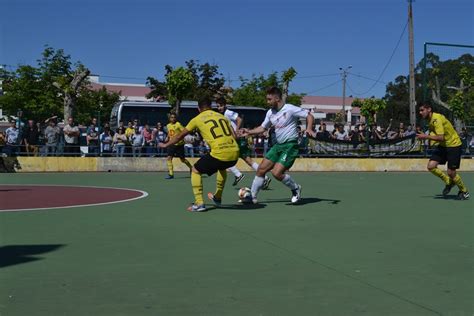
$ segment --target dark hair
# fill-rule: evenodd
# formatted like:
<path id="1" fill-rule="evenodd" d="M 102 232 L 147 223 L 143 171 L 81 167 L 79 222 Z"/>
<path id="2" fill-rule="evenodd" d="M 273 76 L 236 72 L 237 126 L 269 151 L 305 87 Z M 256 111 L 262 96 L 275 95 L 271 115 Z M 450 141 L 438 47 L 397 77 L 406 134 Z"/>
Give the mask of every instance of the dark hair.
<path id="1" fill-rule="evenodd" d="M 275 86 L 271 86 L 273 87 L 269 87 L 266 91 L 266 94 L 269 95 L 273 95 L 277 96 L 281 99 L 282 97 L 282 93 L 281 89 Z"/>
<path id="2" fill-rule="evenodd" d="M 420 108 L 422 107 L 428 109 L 428 108 L 430 109 L 432 108 L 431 104 L 430 104 L 426 102 L 424 103 L 423 103 L 418 107 Z"/>
<path id="3" fill-rule="evenodd" d="M 222 105 L 226 105 L 227 103 L 225 98 L 224 97 L 220 97 L 216 99 L 216 103 Z"/>
<path id="4" fill-rule="evenodd" d="M 202 97 L 202 98 L 198 100 L 198 107 L 201 109 L 207 108 L 211 108 L 212 103 L 210 99 L 211 98 L 206 97 Z"/>

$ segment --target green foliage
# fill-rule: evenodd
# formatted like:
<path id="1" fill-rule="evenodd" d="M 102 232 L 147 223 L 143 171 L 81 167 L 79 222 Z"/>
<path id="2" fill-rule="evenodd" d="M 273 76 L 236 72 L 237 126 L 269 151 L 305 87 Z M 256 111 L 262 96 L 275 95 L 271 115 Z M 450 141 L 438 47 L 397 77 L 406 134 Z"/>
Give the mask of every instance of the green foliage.
<path id="1" fill-rule="evenodd" d="M 193 86 L 194 80 L 193 74 L 189 70 L 182 67 L 178 67 L 170 72 L 166 75 L 166 85 L 168 93 L 168 102 L 175 105 L 179 107 L 179 104 L 184 98 Z M 178 111 L 180 109 L 175 109 Z"/>
<path id="2" fill-rule="evenodd" d="M 13 72 L 2 71 L 4 96 L 0 96 L 0 106 L 7 115 L 15 115 L 18 109 L 22 109 L 25 117 L 41 121 L 53 115 L 63 117 L 64 105 L 64 93 L 70 93 L 76 103 L 77 108 L 74 114 L 78 121 L 95 116 L 99 107 L 98 100 L 103 99 L 103 109 L 111 108 L 112 104 L 118 100 L 118 95 L 104 91 L 92 91 L 87 80 L 80 83 L 77 92 L 71 85 L 77 71 L 81 71 L 86 69 L 79 61 L 73 65 L 70 56 L 65 54 L 62 49 L 56 50 L 50 47 L 46 46 L 41 56 L 37 61 L 37 66 L 21 65 Z"/>
<path id="3" fill-rule="evenodd" d="M 454 116 L 466 125 L 466 122 L 473 118 L 474 90 L 474 79 L 471 75 L 470 71 L 466 66 L 460 69 L 459 77 L 464 85 L 464 89 L 455 91 L 455 93 L 449 96 L 448 105 Z"/>
<path id="4" fill-rule="evenodd" d="M 161 82 L 153 77 L 148 77 L 147 80 L 146 85 L 152 90 L 146 96 L 146 98 L 150 99 L 162 99 L 162 98 L 166 99 L 168 94 L 166 83 L 162 82 Z"/>
<path id="5" fill-rule="evenodd" d="M 368 125 L 371 125 L 375 123 L 375 115 L 380 111 L 385 109 L 387 105 L 386 101 L 382 99 L 370 98 L 362 100 L 357 98 L 352 102 L 352 107 L 358 107 L 360 108 L 360 112 L 367 120 Z"/>
<path id="6" fill-rule="evenodd" d="M 283 87 L 283 76 L 287 79 L 292 78 L 292 76 L 296 75 L 296 70 L 293 75 L 291 68 L 280 78 L 276 72 L 271 73 L 266 77 L 262 75 L 258 76 L 253 75 L 251 79 L 245 79 L 240 76 L 241 86 L 235 89 L 231 103 L 237 105 L 255 106 L 260 107 L 266 107 L 266 89 L 273 86 Z M 287 102 L 296 105 L 301 105 L 302 99 L 304 95 L 300 94 L 290 94 L 287 99 Z"/>
<path id="7" fill-rule="evenodd" d="M 285 82 L 291 82 L 297 74 L 297 71 L 292 67 L 291 67 L 283 73 L 282 77 L 282 81 Z"/>
<path id="8" fill-rule="evenodd" d="M 110 121 L 110 115 L 113 105 L 120 100 L 120 95 L 115 92 L 109 92 L 104 86 L 100 90 L 82 89 L 80 93 L 80 98 L 78 98 L 76 106 L 76 111 L 74 116 L 76 122 L 86 125 L 90 123 L 92 117 L 99 117 L 101 125 L 106 122 Z"/>

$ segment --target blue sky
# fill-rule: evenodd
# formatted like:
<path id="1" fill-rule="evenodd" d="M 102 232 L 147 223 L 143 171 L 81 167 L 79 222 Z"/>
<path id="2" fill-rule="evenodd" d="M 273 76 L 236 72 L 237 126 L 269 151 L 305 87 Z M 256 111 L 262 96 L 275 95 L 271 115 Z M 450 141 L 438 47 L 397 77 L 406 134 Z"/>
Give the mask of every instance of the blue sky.
<path id="1" fill-rule="evenodd" d="M 183 0 L 166 1 L 158 0 L 111 1 L 107 0 L 0 0 L 1 19 L 0 24 L 0 63 L 12 68 L 19 64 L 35 64 L 46 44 L 63 49 L 72 56 L 73 61 L 80 61 L 106 82 L 144 83 L 147 75 L 162 79 L 165 65 L 180 66 L 189 58 L 217 64 L 226 78 L 230 78 L 232 87 L 239 86 L 238 78 L 284 70 L 292 66 L 299 72 L 289 91 L 314 95 L 341 96 L 342 85 L 339 68 L 352 65 L 348 79 L 347 95 L 366 97 L 374 95 L 381 98 L 385 92 L 385 84 L 399 75 L 408 73 L 408 28 L 401 38 L 407 19 L 408 4 L 406 0 L 290 0 L 255 0 L 251 1 Z M 466 0 L 419 0 L 413 3 L 415 44 L 415 61 L 422 59 L 424 42 L 436 42 L 474 45 L 474 2 Z M 442 48 L 439 53 L 456 57 L 461 51 Z M 374 80 L 379 77 L 393 52 L 393 58 L 376 85 Z M 400 45 L 394 50 L 401 37 Z"/>

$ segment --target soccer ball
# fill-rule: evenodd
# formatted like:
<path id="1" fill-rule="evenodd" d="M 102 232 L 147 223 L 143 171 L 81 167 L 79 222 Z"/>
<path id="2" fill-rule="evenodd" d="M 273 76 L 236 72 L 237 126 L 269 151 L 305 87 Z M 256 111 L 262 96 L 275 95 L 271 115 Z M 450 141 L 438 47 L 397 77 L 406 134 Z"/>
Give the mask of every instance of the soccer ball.
<path id="1" fill-rule="evenodd" d="M 252 195 L 251 193 L 251 189 L 247 187 L 242 187 L 244 188 L 239 189 L 238 195 L 241 200 L 243 200 L 250 199 Z"/>

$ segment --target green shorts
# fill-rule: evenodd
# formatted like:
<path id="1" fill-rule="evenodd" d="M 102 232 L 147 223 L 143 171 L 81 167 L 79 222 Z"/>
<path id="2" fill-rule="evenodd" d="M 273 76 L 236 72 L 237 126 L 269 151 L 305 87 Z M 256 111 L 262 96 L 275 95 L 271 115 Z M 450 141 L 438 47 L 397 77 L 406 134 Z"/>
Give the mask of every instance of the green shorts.
<path id="1" fill-rule="evenodd" d="M 244 137 L 238 139 L 238 142 L 240 153 L 239 157 L 243 159 L 244 159 L 251 156 L 251 153 L 249 148 L 247 139 Z"/>
<path id="2" fill-rule="evenodd" d="M 299 155 L 299 147 L 296 140 L 280 144 L 276 144 L 272 146 L 265 156 L 265 158 L 275 163 L 279 163 L 288 169 L 290 169 L 296 159 Z"/>

